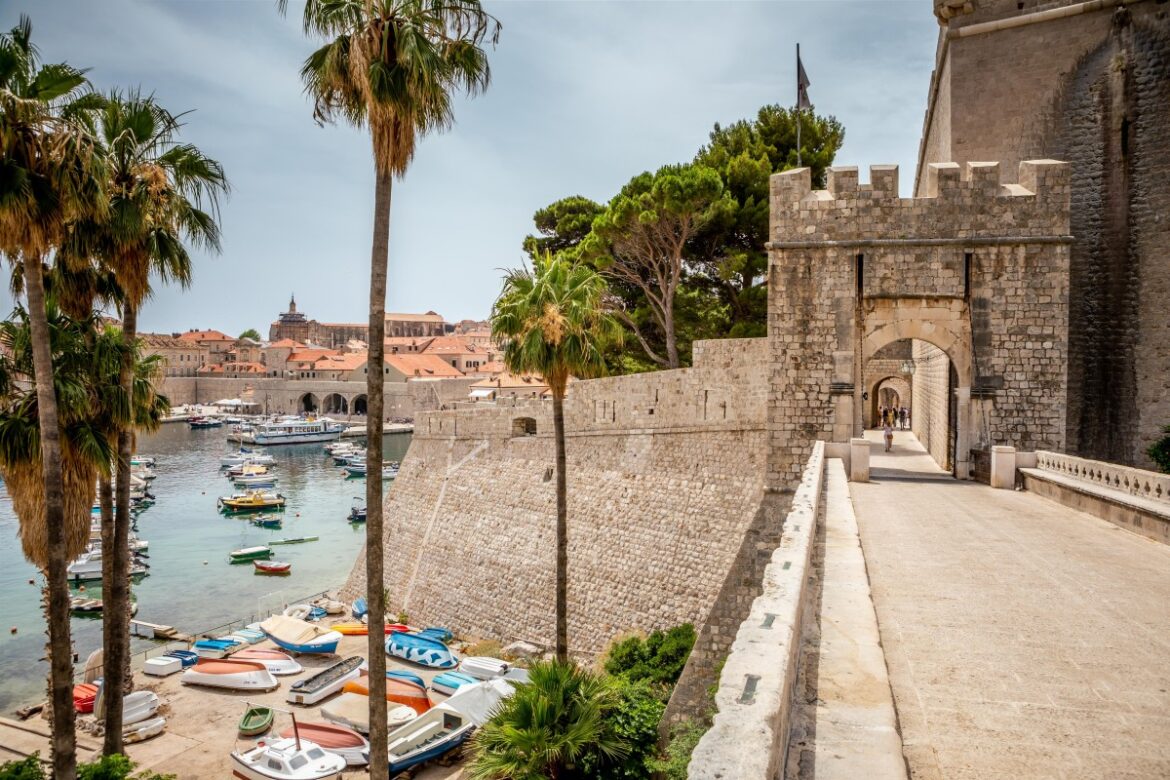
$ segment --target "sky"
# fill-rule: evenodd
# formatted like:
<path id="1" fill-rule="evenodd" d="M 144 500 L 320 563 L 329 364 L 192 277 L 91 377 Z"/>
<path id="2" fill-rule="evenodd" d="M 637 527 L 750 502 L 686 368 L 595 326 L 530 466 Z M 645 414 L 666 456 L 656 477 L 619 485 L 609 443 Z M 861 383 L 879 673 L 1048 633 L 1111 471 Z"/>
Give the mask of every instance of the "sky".
<path id="1" fill-rule="evenodd" d="M 492 83 L 484 95 L 455 101 L 456 126 L 421 140 L 412 166 L 393 191 L 387 310 L 438 313 L 450 321 L 485 318 L 500 288 L 501 269 L 519 266 L 534 210 L 575 193 L 605 203 L 634 175 L 693 158 L 713 126 L 752 117 L 762 104 L 794 102 L 795 44 L 799 42 L 816 112 L 837 116 L 847 133 L 836 164 L 861 166 L 863 182 L 869 164 L 899 164 L 903 196 L 910 195 L 938 29 L 928 3 L 918 0 L 722 2 L 640 2 L 483 0 L 504 28 L 491 57 Z M 222 207 L 223 253 L 197 253 L 191 287 L 159 287 L 141 311 L 139 328 L 157 333 L 212 328 L 234 335 L 253 327 L 263 334 L 295 293 L 299 310 L 325 323 L 366 320 L 373 199 L 373 171 L 368 139 L 359 129 L 315 124 L 297 72 L 317 42 L 302 35 L 298 0 L 283 19 L 271 0 L 0 0 L 0 25 L 9 30 L 25 12 L 44 61 L 84 66 L 97 89 L 140 87 L 173 112 L 188 111 L 182 137 L 224 165 L 232 190 Z"/>

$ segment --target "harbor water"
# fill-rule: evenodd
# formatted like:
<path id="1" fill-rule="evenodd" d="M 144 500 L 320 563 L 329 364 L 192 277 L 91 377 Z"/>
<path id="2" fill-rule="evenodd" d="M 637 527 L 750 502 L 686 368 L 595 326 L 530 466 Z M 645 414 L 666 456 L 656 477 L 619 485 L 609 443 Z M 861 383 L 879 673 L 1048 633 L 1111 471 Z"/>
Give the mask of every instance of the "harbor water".
<path id="1" fill-rule="evenodd" d="M 285 602 L 340 586 L 348 575 L 364 542 L 365 526 L 346 521 L 354 497 L 364 497 L 365 479 L 351 479 L 325 455 L 322 443 L 256 448 L 275 457 L 276 491 L 287 497 L 280 530 L 255 527 L 245 515 L 227 516 L 216 510 L 217 497 L 237 492 L 219 469 L 220 458 L 230 451 L 225 428 L 190 430 L 186 424 L 167 424 L 157 433 L 139 436 L 138 453 L 157 457 L 156 479 L 149 485 L 157 503 L 137 515 L 136 535 L 149 542 L 149 573 L 131 586 L 139 620 L 172 626 L 184 633 L 195 633 L 274 608 Z M 0 500 L 0 714 L 9 715 L 17 707 L 43 700 L 45 688 L 45 625 L 41 610 L 41 577 L 21 553 L 17 520 L 6 492 Z M 292 562 L 291 575 L 282 577 L 256 576 L 253 565 L 228 564 L 228 552 L 282 538 L 320 536 L 319 541 L 272 547 L 275 560 Z M 101 618 L 75 616 L 72 621 L 74 648 L 81 661 L 101 645 Z M 385 459 L 402 460 L 410 441 L 409 433 L 385 436 Z M 86 584 L 86 596 L 100 598 L 100 582 Z M 132 639 L 135 653 L 154 645 L 149 639 Z"/>

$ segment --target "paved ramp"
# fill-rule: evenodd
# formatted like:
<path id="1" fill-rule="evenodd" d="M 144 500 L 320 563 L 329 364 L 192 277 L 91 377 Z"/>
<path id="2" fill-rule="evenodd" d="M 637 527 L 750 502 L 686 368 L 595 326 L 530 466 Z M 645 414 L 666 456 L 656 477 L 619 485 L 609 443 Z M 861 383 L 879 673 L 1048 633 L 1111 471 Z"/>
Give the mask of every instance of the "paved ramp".
<path id="1" fill-rule="evenodd" d="M 1168 778 L 1170 769 L 1170 548 L 1031 494 L 942 479 L 911 434 L 898 431 L 894 454 L 883 454 L 879 432 L 871 432 L 873 482 L 850 484 L 907 762 L 912 778 Z"/>

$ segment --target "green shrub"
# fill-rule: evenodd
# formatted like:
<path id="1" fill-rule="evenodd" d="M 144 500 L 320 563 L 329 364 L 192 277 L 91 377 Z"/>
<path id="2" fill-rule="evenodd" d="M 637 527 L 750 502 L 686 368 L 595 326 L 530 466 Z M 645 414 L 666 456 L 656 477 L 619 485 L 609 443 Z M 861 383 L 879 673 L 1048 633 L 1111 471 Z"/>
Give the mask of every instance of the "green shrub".
<path id="1" fill-rule="evenodd" d="M 655 631 L 644 639 L 638 636 L 631 636 L 612 645 L 604 662 L 604 669 L 609 674 L 632 682 L 645 681 L 673 687 L 681 674 L 696 639 L 696 633 L 693 625 L 688 623 L 670 629 L 666 632 Z"/>
<path id="2" fill-rule="evenodd" d="M 629 747 L 629 754 L 621 761 L 611 761 L 599 753 L 590 753 L 581 762 L 583 776 L 597 780 L 649 780 L 653 773 L 650 763 L 657 756 L 658 725 L 666 706 L 656 687 L 647 681 L 630 682 L 616 677 L 614 682 L 619 698 L 616 708 L 607 714 L 606 724 L 615 738 L 625 741 Z"/>
<path id="3" fill-rule="evenodd" d="M 666 780 L 687 780 L 687 769 L 694 749 L 707 729 L 705 725 L 699 722 L 688 720 L 681 723 L 671 730 L 670 739 L 663 757 L 649 760 L 648 764 L 651 770 L 662 774 Z"/>
<path id="4" fill-rule="evenodd" d="M 1159 470 L 1164 473 L 1170 473 L 1170 425 L 1166 425 L 1163 429 L 1165 436 L 1152 444 L 1147 450 L 1147 454 L 1154 462 Z"/>
<path id="5" fill-rule="evenodd" d="M 0 764 L 0 780 L 46 780 L 46 774 L 43 766 L 38 756 L 34 755 L 19 761 L 13 761 Z"/>
<path id="6" fill-rule="evenodd" d="M 468 773 L 475 780 L 537 780 L 550 777 L 566 780 L 586 777 L 582 772 L 582 764 L 598 753 L 608 762 L 621 762 L 630 754 L 630 746 L 608 724 L 609 716 L 619 709 L 621 699 L 613 682 L 570 662 L 535 662 L 529 671 L 529 682 L 516 685 L 515 693 L 501 704 L 498 712 L 476 734 L 472 741 L 473 758 Z"/>
<path id="7" fill-rule="evenodd" d="M 146 772 L 133 776 L 134 765 L 129 758 L 123 755 L 102 756 L 93 763 L 77 765 L 77 780 L 175 780 L 175 776 Z M 21 761 L 10 762 L 0 765 L 0 780 L 46 780 L 45 770 L 37 754 Z"/>

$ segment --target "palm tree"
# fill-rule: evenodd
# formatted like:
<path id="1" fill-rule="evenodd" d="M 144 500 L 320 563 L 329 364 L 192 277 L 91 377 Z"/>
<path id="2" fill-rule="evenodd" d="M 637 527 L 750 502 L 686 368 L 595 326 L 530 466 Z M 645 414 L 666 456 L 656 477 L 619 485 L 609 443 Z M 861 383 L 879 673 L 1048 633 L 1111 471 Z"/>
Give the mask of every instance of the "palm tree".
<path id="1" fill-rule="evenodd" d="M 472 743 L 474 755 L 469 774 L 473 780 L 533 780 L 577 776 L 580 762 L 591 754 L 598 754 L 608 761 L 620 761 L 630 753 L 630 745 L 615 733 L 608 722 L 619 706 L 620 698 L 612 684 L 606 679 L 572 663 L 556 660 L 534 664 L 530 670 L 528 682 L 517 684 L 515 693 L 501 704 L 499 709 L 475 736 Z"/>
<path id="2" fill-rule="evenodd" d="M 108 197 L 107 214 L 101 219 L 82 219 L 74 227 L 62 253 L 73 264 L 94 261 L 86 277 L 112 276 L 118 289 L 112 297 L 121 309 L 123 337 L 132 345 L 137 337 L 137 313 L 151 291 L 151 276 L 186 286 L 190 281 L 191 261 L 187 245 L 219 251 L 218 200 L 229 188 L 221 165 L 190 144 L 179 143 L 180 116 L 172 115 L 148 95 L 112 92 L 95 116 L 99 152 L 105 163 Z M 129 601 L 130 460 L 134 445 L 134 428 L 126 415 L 117 435 L 118 462 L 115 472 L 113 529 L 106 529 L 103 511 L 103 578 L 107 585 L 103 632 L 105 753 L 122 752 L 122 700 L 131 683 L 129 673 Z M 119 381 L 125 397 L 130 397 L 134 375 L 134 350 L 126 351 Z"/>
<path id="3" fill-rule="evenodd" d="M 369 307 L 367 414 L 367 460 L 375 465 L 382 460 L 385 306 L 390 214 L 393 179 L 405 175 L 420 136 L 449 127 L 453 121 L 452 93 L 458 89 L 472 95 L 485 90 L 491 78 L 484 44 L 497 42 L 501 25 L 481 8 L 480 0 L 307 0 L 303 17 L 304 33 L 327 41 L 309 56 L 300 71 L 307 91 L 314 101 L 314 116 L 321 123 L 341 120 L 370 131 L 375 168 L 374 229 L 372 244 Z M 366 485 L 367 513 L 366 563 L 368 608 L 373 619 L 384 619 L 382 485 L 372 477 Z M 384 776 L 387 771 L 384 653 L 379 633 L 371 632 L 369 639 L 370 678 L 371 776 Z M 288 0 L 277 0 L 283 14 Z"/>
<path id="4" fill-rule="evenodd" d="M 556 464 L 557 515 L 556 538 L 556 656 L 562 662 L 568 660 L 567 597 L 568 568 L 567 551 L 567 485 L 563 405 L 569 378 L 600 376 L 604 371 L 603 346 L 620 339 L 620 326 L 601 304 L 608 288 L 602 277 L 586 265 L 573 263 L 562 256 L 546 256 L 535 261 L 533 269 L 523 268 L 507 272 L 502 292 L 494 305 L 491 319 L 493 338 L 503 344 L 504 361 L 509 371 L 518 374 L 534 373 L 543 376 L 552 395 Z"/>
<path id="5" fill-rule="evenodd" d="M 23 15 L 16 27 L 0 36 L 0 252 L 21 269 L 28 302 L 28 313 L 40 435 L 38 445 L 43 501 L 42 514 L 23 516 L 31 527 L 41 523 L 46 555 L 41 562 L 46 578 L 50 656 L 50 704 L 52 711 L 52 745 L 54 778 L 72 780 L 76 772 L 69 604 L 66 569 L 77 530 L 66 522 L 67 474 L 63 467 L 61 436 L 45 298 L 43 262 L 61 242 L 67 223 L 102 207 L 100 160 L 92 154 L 92 140 L 80 118 L 101 101 L 86 92 L 84 73 L 64 63 L 43 65 L 31 40 L 31 22 Z"/>

